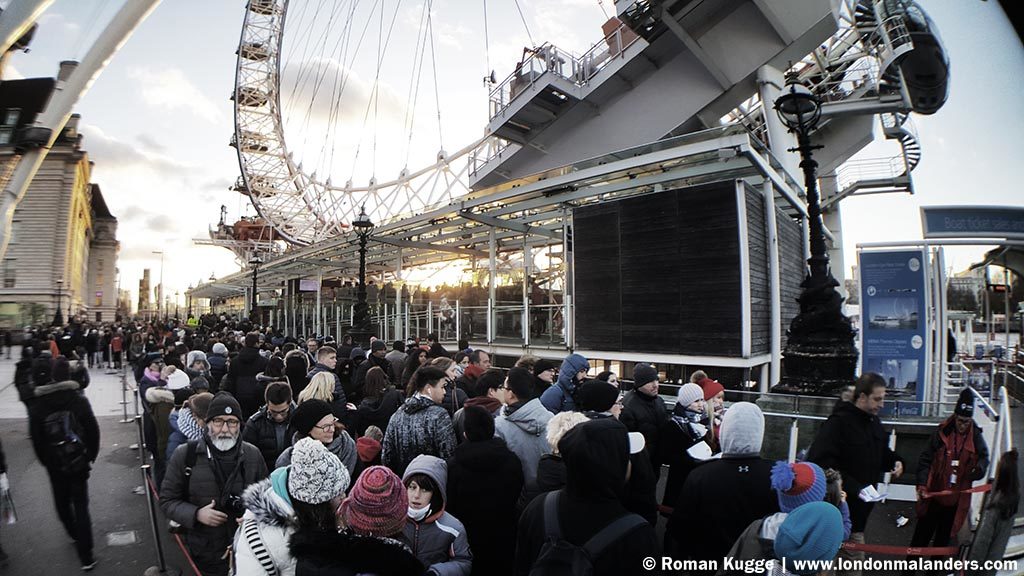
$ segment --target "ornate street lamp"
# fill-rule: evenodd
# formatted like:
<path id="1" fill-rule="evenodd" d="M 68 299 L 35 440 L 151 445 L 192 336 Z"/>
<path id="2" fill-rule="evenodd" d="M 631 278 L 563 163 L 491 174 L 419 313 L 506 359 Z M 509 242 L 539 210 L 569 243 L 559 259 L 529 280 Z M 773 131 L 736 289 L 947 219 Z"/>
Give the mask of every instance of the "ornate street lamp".
<path id="1" fill-rule="evenodd" d="M 790 324 L 783 359 L 785 374 L 773 392 L 815 394 L 829 394 L 853 382 L 858 353 L 854 345 L 855 333 L 849 320 L 842 312 L 843 297 L 834 289 L 840 284 L 831 274 L 817 185 L 817 163 L 812 156 L 812 151 L 822 146 L 812 146 L 809 133 L 815 129 L 820 118 L 821 102 L 791 73 L 787 78 L 787 91 L 776 100 L 774 107 L 781 121 L 797 138 L 797 148 L 788 150 L 799 152 L 801 157 L 800 166 L 804 176 L 807 200 L 810 253 L 807 275 L 801 284 L 800 311 Z"/>
<path id="2" fill-rule="evenodd" d="M 368 240 L 375 226 L 365 211 L 365 204 L 357 218 L 351 225 L 358 238 L 359 244 L 359 273 L 357 293 L 357 301 L 354 307 L 353 316 L 353 324 L 351 332 L 354 341 L 363 344 L 368 344 L 371 329 L 366 298 L 366 248 Z"/>
<path id="3" fill-rule="evenodd" d="M 64 320 L 61 308 L 62 287 L 63 281 L 62 279 L 56 280 L 58 293 L 57 296 L 57 303 L 56 310 L 52 324 L 54 326 L 62 326 L 64 324 Z"/>
<path id="4" fill-rule="evenodd" d="M 255 251 L 248 262 L 251 267 L 253 272 L 252 281 L 251 306 L 250 313 L 250 322 L 258 323 L 257 310 L 257 278 L 259 266 L 264 262 Z"/>

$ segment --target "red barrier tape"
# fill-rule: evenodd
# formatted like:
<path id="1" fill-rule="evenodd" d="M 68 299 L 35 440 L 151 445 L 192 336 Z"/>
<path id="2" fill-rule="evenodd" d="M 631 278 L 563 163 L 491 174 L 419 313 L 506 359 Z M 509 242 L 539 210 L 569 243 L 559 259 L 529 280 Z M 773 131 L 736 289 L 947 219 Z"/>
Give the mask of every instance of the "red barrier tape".
<path id="1" fill-rule="evenodd" d="M 852 542 L 844 542 L 841 547 L 846 550 L 878 554 L 900 556 L 951 556 L 956 555 L 959 551 L 959 547 L 907 547 L 865 544 L 860 544 Z"/>
<path id="2" fill-rule="evenodd" d="M 193 571 L 196 576 L 203 576 L 201 572 L 196 565 L 181 538 L 179 534 L 172 534 L 182 552 Z M 151 477 L 147 475 L 147 481 L 153 494 L 159 499 L 159 493 Z"/>
<path id="3" fill-rule="evenodd" d="M 948 490 L 933 492 L 925 492 L 924 498 L 931 498 L 939 496 L 943 496 L 959 494 L 974 493 L 982 493 L 990 491 L 992 488 L 992 484 L 983 484 L 985 485 L 962 490 Z"/>

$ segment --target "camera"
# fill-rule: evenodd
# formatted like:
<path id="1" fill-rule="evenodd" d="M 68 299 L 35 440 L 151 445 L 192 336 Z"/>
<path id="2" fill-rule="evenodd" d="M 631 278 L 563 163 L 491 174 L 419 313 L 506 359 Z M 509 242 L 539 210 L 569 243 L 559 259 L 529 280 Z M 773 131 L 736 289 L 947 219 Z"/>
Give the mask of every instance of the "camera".
<path id="1" fill-rule="evenodd" d="M 228 495 L 224 500 L 218 503 L 217 509 L 222 512 L 233 518 L 241 518 L 245 512 L 245 507 L 241 497 L 236 495 Z"/>

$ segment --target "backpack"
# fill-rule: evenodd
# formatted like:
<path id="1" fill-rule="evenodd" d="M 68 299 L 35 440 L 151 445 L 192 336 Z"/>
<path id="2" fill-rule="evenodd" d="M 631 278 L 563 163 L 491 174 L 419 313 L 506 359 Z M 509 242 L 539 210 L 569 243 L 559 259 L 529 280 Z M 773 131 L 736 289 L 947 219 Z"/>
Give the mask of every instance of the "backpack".
<path id="1" fill-rule="evenodd" d="M 70 475 L 80 474 L 86 472 L 90 469 L 90 459 L 86 445 L 82 438 L 81 428 L 74 414 L 68 410 L 60 410 L 47 415 L 43 422 L 43 436 L 46 443 L 49 465 L 61 474 Z"/>
<path id="2" fill-rule="evenodd" d="M 647 522 L 644 518 L 636 514 L 627 514 L 619 518 L 591 537 L 581 548 L 563 539 L 557 511 L 557 504 L 561 492 L 550 492 L 544 496 L 543 513 L 545 540 L 529 574 L 531 576 L 590 576 L 594 573 L 593 565 L 598 556 L 610 545 L 635 528 Z"/>

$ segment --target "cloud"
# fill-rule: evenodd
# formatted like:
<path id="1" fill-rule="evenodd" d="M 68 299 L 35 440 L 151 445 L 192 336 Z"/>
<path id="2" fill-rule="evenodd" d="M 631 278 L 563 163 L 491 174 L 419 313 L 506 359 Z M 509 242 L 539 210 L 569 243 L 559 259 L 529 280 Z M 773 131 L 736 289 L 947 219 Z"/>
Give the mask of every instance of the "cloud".
<path id="1" fill-rule="evenodd" d="M 136 140 L 143 146 L 155 152 L 162 153 L 167 150 L 166 146 L 150 135 L 145 133 L 137 135 Z"/>
<path id="2" fill-rule="evenodd" d="M 149 152 L 107 134 L 99 127 L 84 123 L 80 128 L 85 137 L 84 145 L 93 160 L 106 166 L 119 168 L 134 167 L 144 167 L 166 176 L 179 178 L 189 173 L 190 167 L 162 154 Z M 141 135 L 139 139 L 148 137 Z"/>
<path id="3" fill-rule="evenodd" d="M 350 124 L 361 127 L 371 95 L 376 97 L 376 116 L 399 123 L 405 118 L 406 108 L 405 99 L 388 83 L 382 80 L 378 82 L 375 95 L 373 81 L 365 79 L 358 73 L 348 68 L 333 58 L 317 58 L 296 66 L 287 66 L 281 78 L 281 92 L 284 96 L 282 104 L 286 117 L 303 123 L 307 113 L 319 122 L 331 121 L 337 124 Z"/>
<path id="4" fill-rule="evenodd" d="M 219 122 L 223 111 L 178 68 L 169 68 L 158 71 L 154 71 L 139 67 L 133 67 L 128 70 L 128 76 L 139 83 L 143 99 L 152 107 L 162 111 L 175 110 L 188 110 L 199 118 L 211 122 Z"/>

